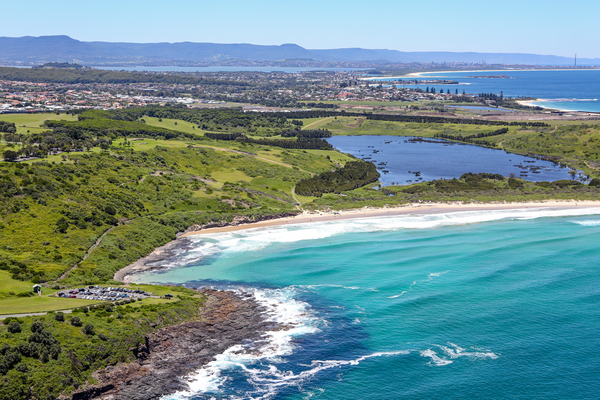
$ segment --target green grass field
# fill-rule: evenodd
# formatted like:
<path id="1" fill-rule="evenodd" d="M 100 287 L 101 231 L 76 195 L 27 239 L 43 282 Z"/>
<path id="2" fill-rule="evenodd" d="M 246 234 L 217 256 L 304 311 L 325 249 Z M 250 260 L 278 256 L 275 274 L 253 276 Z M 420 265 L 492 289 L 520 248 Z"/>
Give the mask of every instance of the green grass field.
<path id="1" fill-rule="evenodd" d="M 147 126 L 148 125 L 179 131 L 187 133 L 202 135 L 204 131 L 197 127 L 195 124 L 181 120 L 163 118 L 160 122 L 159 118 L 144 116 L 143 118 L 146 122 Z"/>
<path id="2" fill-rule="evenodd" d="M 0 121 L 14 122 L 17 128 L 17 133 L 20 134 L 35 133 L 44 130 L 48 130 L 48 128 L 41 127 L 45 120 L 61 120 L 72 121 L 77 120 L 77 117 L 70 114 L 64 114 L 56 115 L 56 113 L 33 113 L 31 114 L 0 114 Z"/>
<path id="3" fill-rule="evenodd" d="M 0 293 L 5 293 L 12 292 L 16 293 L 27 292 L 32 291 L 33 283 L 24 281 L 16 280 L 12 279 L 11 275 L 8 271 L 0 270 Z"/>
<path id="4" fill-rule="evenodd" d="M 49 297 L 44 295 L 40 297 L 38 296 L 27 298 L 13 298 L 0 300 L 0 315 L 13 314 L 35 313 L 40 312 L 63 310 L 92 304 L 101 303 L 100 301 L 54 297 Z"/>
<path id="5" fill-rule="evenodd" d="M 42 312 L 60 310 L 76 307 L 89 304 L 98 303 L 98 301 L 94 301 L 78 299 L 69 299 L 56 297 L 52 296 L 58 291 L 45 287 L 42 288 L 42 296 L 35 295 L 32 297 L 15 297 L 14 294 L 26 292 L 32 292 L 34 283 L 27 281 L 12 280 L 11 275 L 8 271 L 0 270 L 0 315 Z"/>

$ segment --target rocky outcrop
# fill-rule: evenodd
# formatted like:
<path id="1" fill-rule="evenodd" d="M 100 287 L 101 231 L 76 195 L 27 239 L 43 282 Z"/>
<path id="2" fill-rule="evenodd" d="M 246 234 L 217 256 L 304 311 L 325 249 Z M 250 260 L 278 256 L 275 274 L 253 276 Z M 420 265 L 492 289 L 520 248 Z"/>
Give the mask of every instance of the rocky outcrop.
<path id="1" fill-rule="evenodd" d="M 213 360 L 215 356 L 222 353 L 232 346 L 260 339 L 266 330 L 268 324 L 271 330 L 273 322 L 266 323 L 265 309 L 255 301 L 251 295 L 240 295 L 226 291 L 204 290 L 207 298 L 200 320 L 166 328 L 146 337 L 145 343 L 139 345 L 137 349 L 132 349 L 137 359 L 131 363 L 112 366 L 96 372 L 93 377 L 99 382 L 94 385 L 88 385 L 72 395 L 72 400 L 84 400 L 101 398 L 105 400 L 145 400 L 158 399 L 164 395 L 188 389 L 183 377 Z"/>

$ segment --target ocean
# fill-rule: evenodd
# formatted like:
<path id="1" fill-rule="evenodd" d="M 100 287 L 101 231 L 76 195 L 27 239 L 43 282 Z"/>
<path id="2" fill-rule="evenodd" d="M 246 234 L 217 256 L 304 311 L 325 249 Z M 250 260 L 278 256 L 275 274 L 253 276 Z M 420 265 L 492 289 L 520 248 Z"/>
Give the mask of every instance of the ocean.
<path id="1" fill-rule="evenodd" d="M 190 287 L 212 287 L 248 292 L 268 307 L 270 318 L 285 327 L 269 332 L 261 343 L 247 343 L 230 349 L 206 366 L 188 377 L 190 390 L 166 396 L 162 400 L 199 399 L 474 399 L 596 399 L 600 390 L 600 334 L 600 246 L 600 208 L 550 209 L 529 209 L 454 212 L 357 219 L 250 229 L 242 231 L 188 237 L 194 245 L 166 262 L 167 271 L 135 275 L 133 281 L 183 284 Z"/>
<path id="2" fill-rule="evenodd" d="M 511 97 L 531 97 L 543 100 L 534 104 L 544 107 L 575 111 L 600 112 L 600 69 L 594 70 L 539 70 L 531 71 L 515 70 L 466 72 L 427 73 L 417 77 L 397 79 L 400 81 L 405 80 L 443 79 L 458 81 L 459 85 L 439 85 L 435 84 L 417 85 L 406 85 L 410 88 L 420 88 L 435 87 L 436 91 L 443 89 L 453 94 L 457 88 L 460 94 L 464 89 L 466 93 L 493 93 Z M 469 78 L 475 76 L 498 76 L 504 75 L 512 79 L 482 78 Z M 380 78 L 384 80 L 390 78 Z"/>

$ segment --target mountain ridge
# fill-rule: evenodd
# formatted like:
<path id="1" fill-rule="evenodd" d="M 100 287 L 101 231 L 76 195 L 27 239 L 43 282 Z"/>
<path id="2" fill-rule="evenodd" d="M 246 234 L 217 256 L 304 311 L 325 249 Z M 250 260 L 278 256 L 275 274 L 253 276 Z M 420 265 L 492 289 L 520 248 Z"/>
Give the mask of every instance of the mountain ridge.
<path id="1" fill-rule="evenodd" d="M 42 63 L 51 61 L 62 62 L 77 62 L 89 65 L 114 63 L 187 62 L 217 63 L 232 60 L 240 60 L 273 62 L 290 59 L 303 59 L 321 62 L 349 62 L 396 63 L 454 63 L 517 64 L 570 66 L 574 65 L 574 59 L 562 56 L 515 53 L 445 52 L 404 52 L 400 50 L 352 48 L 328 49 L 307 49 L 292 43 L 277 45 L 258 45 L 246 43 L 225 44 L 202 42 L 149 43 L 105 42 L 100 41 L 86 42 L 77 40 L 65 35 L 48 36 L 0 37 L 0 63 Z M 600 65 L 600 58 L 583 58 L 577 60 L 578 65 Z"/>

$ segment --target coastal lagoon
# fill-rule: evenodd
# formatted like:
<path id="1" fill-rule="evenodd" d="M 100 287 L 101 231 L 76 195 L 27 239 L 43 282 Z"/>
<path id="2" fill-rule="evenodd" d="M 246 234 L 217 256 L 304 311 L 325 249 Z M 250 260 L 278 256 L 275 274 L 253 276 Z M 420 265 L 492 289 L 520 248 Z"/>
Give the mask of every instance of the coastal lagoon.
<path id="1" fill-rule="evenodd" d="M 438 93 L 440 89 L 454 93 L 457 88 L 460 93 L 464 92 L 473 94 L 484 93 L 492 93 L 499 94 L 503 92 L 504 96 L 513 97 L 530 97 L 544 99 L 535 105 L 574 111 L 581 111 L 600 112 L 600 69 L 594 70 L 539 70 L 531 71 L 517 70 L 446 72 L 424 73 L 417 77 L 403 78 L 395 78 L 398 82 L 398 87 L 419 88 L 424 90 L 428 87 L 434 87 Z M 430 84 L 420 85 L 404 85 L 400 82 L 414 80 L 429 80 L 434 79 L 458 81 L 460 84 L 446 85 Z M 492 78 L 485 78 L 485 76 L 502 76 L 506 76 L 510 79 Z M 390 78 L 373 78 L 374 83 L 380 80 L 390 80 Z M 478 76 L 482 78 L 472 78 Z"/>
<path id="2" fill-rule="evenodd" d="M 286 325 L 286 329 L 273 328 L 262 343 L 248 343 L 231 349 L 190 377 L 190 390 L 163 399 L 256 398 L 298 399 L 315 398 L 339 399 L 508 398 L 546 399 L 551 398 L 595 399 L 599 391 L 600 355 L 595 350 L 600 344 L 600 274 L 597 238 L 600 233 L 600 208 L 531 209 L 455 212 L 358 219 L 263 228 L 188 237 L 191 246 L 166 262 L 167 271 L 133 276 L 134 281 L 184 284 L 191 287 L 210 286 L 250 293 L 269 308 L 272 321 Z"/>
<path id="3" fill-rule="evenodd" d="M 512 175 L 531 181 L 552 181 L 570 178 L 569 169 L 552 162 L 509 153 L 504 151 L 430 138 L 363 135 L 365 136 L 335 136 L 327 139 L 336 149 L 362 159 L 375 163 L 381 175 L 380 180 L 384 185 L 397 184 L 401 185 L 433 180 L 442 178 L 447 179 L 458 178 L 466 172 L 479 173 L 484 172 L 508 176 Z"/>

